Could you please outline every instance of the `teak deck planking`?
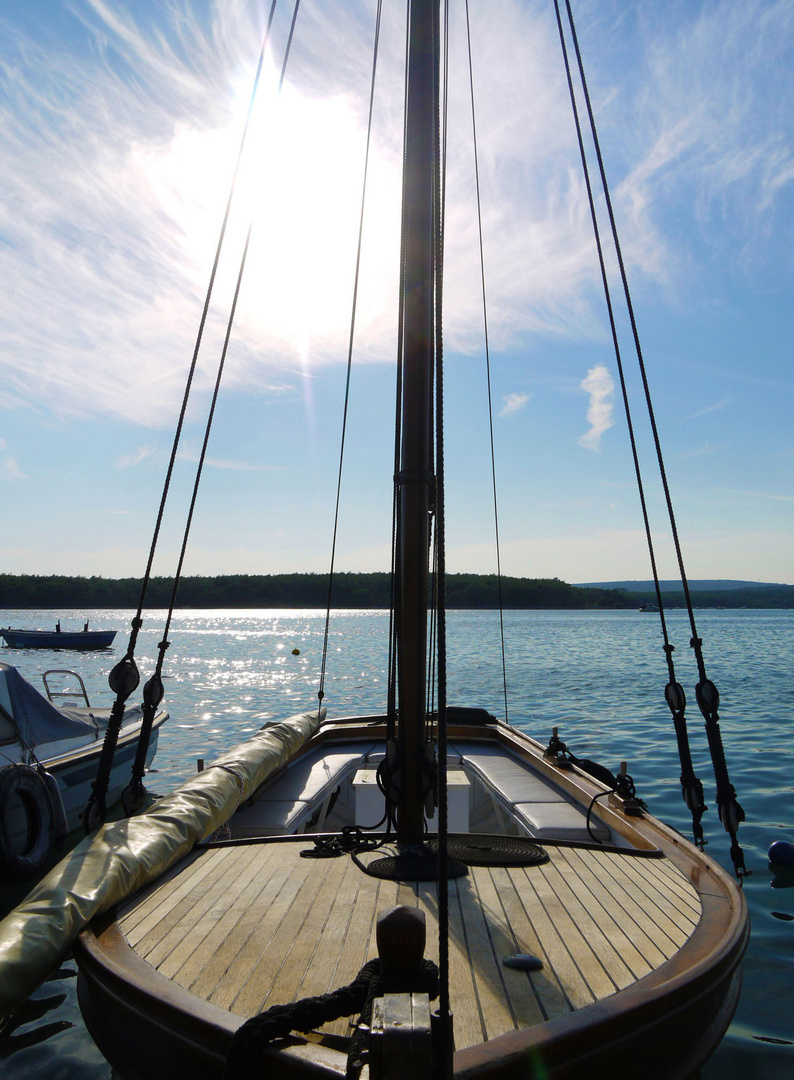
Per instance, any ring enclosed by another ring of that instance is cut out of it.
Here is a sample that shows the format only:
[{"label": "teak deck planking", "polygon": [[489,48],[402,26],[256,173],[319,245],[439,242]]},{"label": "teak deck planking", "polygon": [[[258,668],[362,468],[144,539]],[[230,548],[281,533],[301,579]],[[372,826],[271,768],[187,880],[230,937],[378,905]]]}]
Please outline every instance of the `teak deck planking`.
[{"label": "teak deck planking", "polygon": [[[450,991],[458,1049],[546,1020],[560,1017],[608,996],[638,980],[671,958],[697,927],[701,910],[697,893],[671,862],[589,849],[548,846],[549,863],[525,868],[471,868],[468,876],[450,881]],[[193,854],[188,871],[183,864],[126,904],[119,913],[119,925],[130,946],[146,962],[199,997],[246,1018],[268,1007],[325,993],[350,982],[366,961],[376,956],[375,923],[378,912],[400,903],[421,907],[427,918],[427,957],[438,960],[436,883],[398,884],[365,875],[348,856],[323,861],[301,858],[307,840],[209,848]],[[543,960],[543,970],[530,974],[505,967],[501,959],[512,952],[529,952]],[[350,1034],[349,1020],[342,1019],[322,1029],[338,1035]]]}]

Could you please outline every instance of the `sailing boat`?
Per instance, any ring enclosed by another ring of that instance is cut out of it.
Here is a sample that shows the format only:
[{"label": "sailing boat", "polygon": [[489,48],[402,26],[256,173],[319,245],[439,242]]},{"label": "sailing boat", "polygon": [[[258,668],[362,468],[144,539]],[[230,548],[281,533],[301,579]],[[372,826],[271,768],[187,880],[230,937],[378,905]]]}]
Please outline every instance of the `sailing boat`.
[{"label": "sailing boat", "polygon": [[[748,924],[744,897],[728,875],[699,848],[648,814],[624,772],[616,778],[572,756],[555,730],[547,747],[481,709],[448,706],[444,679],[443,544],[430,534],[432,521],[443,535],[443,455],[434,396],[440,385],[441,143],[438,133],[440,14],[438,0],[412,0],[408,9],[401,325],[403,329],[398,461],[395,472],[394,687],[384,715],[328,719],[321,708],[272,726],[136,821],[138,830],[179,832],[174,848],[133,878],[142,887],[94,919],[76,942],[80,1004],[91,1034],[109,1061],[128,1080],[170,1078],[178,1068],[200,1078],[245,1075],[318,1078],[367,1073],[373,1077],[571,1077],[612,1075],[633,1061],[644,1077],[688,1077],[701,1066],[724,1033],[737,1003]],[[438,654],[433,706],[428,706],[428,605],[431,577],[435,583]],[[226,839],[214,830],[228,816]]]}]

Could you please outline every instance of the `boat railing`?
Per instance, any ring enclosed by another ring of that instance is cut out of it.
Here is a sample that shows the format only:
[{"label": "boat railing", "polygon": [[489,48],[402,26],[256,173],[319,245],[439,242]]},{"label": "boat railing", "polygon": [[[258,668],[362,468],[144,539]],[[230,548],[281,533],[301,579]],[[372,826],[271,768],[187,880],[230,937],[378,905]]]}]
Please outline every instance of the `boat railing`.
[{"label": "boat railing", "polygon": [[[74,697],[78,694],[81,695],[87,708],[91,707],[83,679],[78,673],[68,669],[51,669],[43,673],[42,679],[48,699],[51,703],[56,704],[54,698],[63,698]],[[55,690],[50,688],[48,677],[53,675],[73,677],[79,684],[79,690],[75,689],[67,690]]]}]

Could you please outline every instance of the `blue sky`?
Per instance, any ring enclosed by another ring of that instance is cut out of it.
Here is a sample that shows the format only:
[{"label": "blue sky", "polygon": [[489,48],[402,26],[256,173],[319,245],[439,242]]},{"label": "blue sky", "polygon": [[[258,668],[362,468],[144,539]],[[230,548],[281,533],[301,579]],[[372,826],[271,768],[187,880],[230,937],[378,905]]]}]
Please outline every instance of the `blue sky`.
[{"label": "blue sky", "polygon": [[[144,568],[178,410],[269,6],[259,0],[190,3],[99,0],[0,2],[0,495],[4,507],[0,571],[138,576]],[[689,575],[794,582],[794,371],[792,367],[793,10],[789,0],[577,1],[574,9],[604,152]],[[275,81],[291,10],[282,0],[203,350],[155,570],[172,573],[225,317],[247,224],[253,217],[253,240],[185,573],[324,571],[328,565],[352,288],[375,3],[303,0],[285,90],[276,102]],[[648,561],[551,1],[481,0],[471,4],[503,572],[578,581],[649,577]],[[386,0],[342,498],[338,566],[345,571],[387,569],[390,531],[398,224],[394,203],[400,184],[402,4]],[[491,572],[495,569],[476,214],[460,5],[453,3],[446,281],[448,564],[451,571]],[[633,398],[662,577],[676,573],[640,400]],[[638,388],[624,316],[621,340],[633,394]]]}]

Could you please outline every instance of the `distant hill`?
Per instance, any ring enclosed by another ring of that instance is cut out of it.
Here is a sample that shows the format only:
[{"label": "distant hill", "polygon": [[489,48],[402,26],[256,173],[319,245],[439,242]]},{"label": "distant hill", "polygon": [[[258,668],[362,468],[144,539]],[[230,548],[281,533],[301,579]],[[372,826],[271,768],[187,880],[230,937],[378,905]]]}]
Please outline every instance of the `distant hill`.
[{"label": "distant hill", "polygon": [[[762,582],[726,579],[701,579],[689,581],[690,590],[712,592],[756,588],[785,588],[789,587],[778,583],[768,583]],[[633,581],[610,581],[575,583],[577,587],[585,588],[616,589],[624,589],[630,592],[645,592],[654,591],[654,583],[650,580],[643,581],[635,580]],[[660,580],[660,587],[663,592],[675,592],[681,589],[681,580]]]},{"label": "distant hill", "polygon": [[[701,579],[689,581],[690,598],[695,608],[794,608],[794,585],[776,584],[725,579],[716,580]],[[657,605],[656,592],[652,581],[619,581],[587,586],[576,586],[583,589],[603,590],[606,595],[613,589],[613,595],[623,597],[622,607]],[[682,585],[679,580],[661,580],[660,587],[664,607],[681,608],[686,603]]]}]

